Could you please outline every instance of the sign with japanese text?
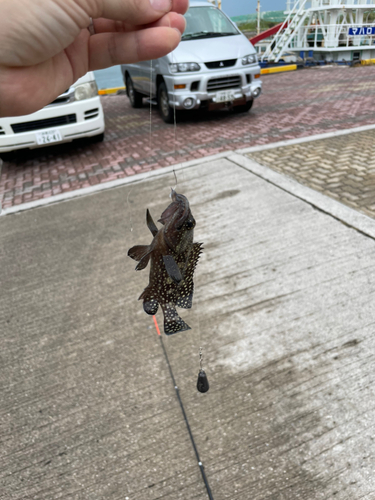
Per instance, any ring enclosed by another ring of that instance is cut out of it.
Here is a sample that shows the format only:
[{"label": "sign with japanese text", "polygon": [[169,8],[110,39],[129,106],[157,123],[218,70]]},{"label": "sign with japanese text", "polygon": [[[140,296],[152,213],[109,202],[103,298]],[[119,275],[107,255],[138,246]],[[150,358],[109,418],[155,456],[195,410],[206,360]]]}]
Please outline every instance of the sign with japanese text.
[{"label": "sign with japanese text", "polygon": [[375,27],[350,27],[348,33],[350,35],[375,35]]}]

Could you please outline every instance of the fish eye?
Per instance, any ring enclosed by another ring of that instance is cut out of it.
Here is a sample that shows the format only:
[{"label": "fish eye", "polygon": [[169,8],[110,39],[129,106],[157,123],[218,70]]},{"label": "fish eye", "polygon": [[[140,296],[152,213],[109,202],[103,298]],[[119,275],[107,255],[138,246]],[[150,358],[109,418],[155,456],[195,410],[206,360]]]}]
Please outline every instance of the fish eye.
[{"label": "fish eye", "polygon": [[189,229],[193,228],[195,225],[195,220],[193,219],[189,219],[186,223],[186,227]]}]

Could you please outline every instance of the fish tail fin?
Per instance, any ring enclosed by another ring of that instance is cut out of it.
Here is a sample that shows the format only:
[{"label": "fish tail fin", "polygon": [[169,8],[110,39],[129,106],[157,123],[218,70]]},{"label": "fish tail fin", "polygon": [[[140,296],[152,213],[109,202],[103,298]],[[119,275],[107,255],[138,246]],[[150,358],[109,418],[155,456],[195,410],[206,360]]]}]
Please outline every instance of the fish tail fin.
[{"label": "fish tail fin", "polygon": [[163,304],[162,307],[164,315],[164,331],[166,335],[171,335],[178,332],[189,330],[191,329],[182,319],[178,314],[173,304]]},{"label": "fish tail fin", "polygon": [[158,301],[151,295],[151,291],[148,286],[143,292],[139,298],[138,300],[144,299],[143,300],[143,307],[145,312],[150,315],[155,315],[158,309],[159,305]]},{"label": "fish tail fin", "polygon": [[151,250],[150,245],[137,245],[133,247],[128,251],[128,256],[135,260],[139,262],[137,265],[135,269],[137,270],[141,270],[147,267],[151,254]]}]

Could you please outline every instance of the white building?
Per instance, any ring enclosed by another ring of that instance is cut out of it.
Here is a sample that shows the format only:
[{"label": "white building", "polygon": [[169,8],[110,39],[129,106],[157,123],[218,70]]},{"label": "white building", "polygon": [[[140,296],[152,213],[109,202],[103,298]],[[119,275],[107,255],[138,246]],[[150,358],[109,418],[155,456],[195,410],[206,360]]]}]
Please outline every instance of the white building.
[{"label": "white building", "polygon": [[262,57],[277,62],[282,57],[282,53],[290,50],[312,56],[317,60],[336,61],[370,60],[375,58],[375,0],[288,0],[286,13],[288,26],[284,30],[280,30]]}]

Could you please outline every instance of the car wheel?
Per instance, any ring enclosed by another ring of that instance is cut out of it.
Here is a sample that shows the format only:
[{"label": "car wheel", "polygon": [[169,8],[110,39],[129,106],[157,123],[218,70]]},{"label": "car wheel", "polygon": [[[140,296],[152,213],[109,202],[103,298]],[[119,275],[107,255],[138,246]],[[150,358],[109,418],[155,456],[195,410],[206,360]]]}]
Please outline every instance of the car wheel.
[{"label": "car wheel", "polygon": [[91,138],[92,142],[96,143],[103,142],[105,135],[104,131],[103,133],[96,135]]},{"label": "car wheel", "polygon": [[251,108],[253,104],[254,101],[252,100],[248,101],[247,101],[245,105],[242,105],[233,107],[233,111],[237,113],[248,112]]},{"label": "car wheel", "polygon": [[141,108],[143,104],[143,98],[142,94],[141,94],[134,89],[134,85],[130,76],[126,76],[126,88],[127,94],[129,98],[131,106],[134,108]]},{"label": "car wheel", "polygon": [[4,162],[9,162],[15,159],[15,152],[13,151],[9,151],[11,152],[6,152],[0,153],[0,159]]},{"label": "car wheel", "polygon": [[174,110],[169,104],[168,90],[164,82],[161,82],[158,88],[158,103],[159,111],[164,122],[169,123],[174,123]]}]

